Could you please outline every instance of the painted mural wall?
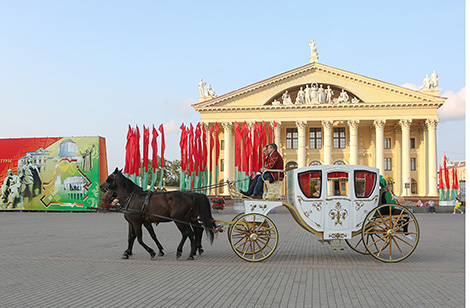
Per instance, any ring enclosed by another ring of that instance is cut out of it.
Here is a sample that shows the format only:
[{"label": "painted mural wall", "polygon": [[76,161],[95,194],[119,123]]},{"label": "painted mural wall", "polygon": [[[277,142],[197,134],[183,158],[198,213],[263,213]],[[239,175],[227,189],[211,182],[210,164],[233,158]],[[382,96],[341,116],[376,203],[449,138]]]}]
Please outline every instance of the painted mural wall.
[{"label": "painted mural wall", "polygon": [[101,137],[51,137],[46,138],[22,138],[0,139],[0,183],[1,187],[0,210],[66,211],[89,211],[88,207],[95,208],[99,207],[100,199],[99,185],[107,178],[107,167],[105,139]]}]

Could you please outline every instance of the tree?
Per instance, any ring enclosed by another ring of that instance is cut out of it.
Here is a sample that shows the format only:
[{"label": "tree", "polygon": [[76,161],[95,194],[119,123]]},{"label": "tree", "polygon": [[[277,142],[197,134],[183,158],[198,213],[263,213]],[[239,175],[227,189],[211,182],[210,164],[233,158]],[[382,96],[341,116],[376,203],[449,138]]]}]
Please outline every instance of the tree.
[{"label": "tree", "polygon": [[[180,183],[180,173],[181,171],[180,160],[176,159],[177,160],[171,161],[165,158],[165,165],[163,169],[164,186],[175,186],[179,187]],[[153,176],[151,168],[152,164],[152,160],[149,160],[149,173],[148,185],[150,185],[152,181],[152,176]],[[157,168],[155,176],[157,176],[155,183],[156,187],[160,183],[161,171]],[[157,157],[158,166],[162,162],[160,156]],[[142,175],[144,170],[143,166],[143,162],[142,162],[140,171]]]}]

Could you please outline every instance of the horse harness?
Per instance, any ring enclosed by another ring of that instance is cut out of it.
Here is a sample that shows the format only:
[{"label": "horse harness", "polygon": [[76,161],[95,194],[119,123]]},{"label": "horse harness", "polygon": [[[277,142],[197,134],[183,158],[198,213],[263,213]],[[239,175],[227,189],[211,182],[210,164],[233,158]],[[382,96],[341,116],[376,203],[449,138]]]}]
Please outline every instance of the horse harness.
[{"label": "horse harness", "polygon": [[[195,227],[200,227],[206,229],[203,225],[199,223],[200,221],[195,219],[198,223],[196,224],[169,217],[164,216],[156,214],[150,213],[149,209],[149,205],[151,196],[154,192],[149,190],[146,195],[145,199],[142,205],[141,210],[133,210],[128,208],[130,203],[132,199],[136,193],[134,189],[125,200],[123,205],[119,207],[119,210],[124,213],[139,214],[145,219],[145,216],[148,223],[152,223],[150,216],[172,221],[188,225]],[[191,195],[187,192],[182,192],[189,196]],[[157,224],[159,222],[154,222]],[[213,231],[215,229],[210,229]],[[108,190],[112,190],[108,188]]]}]

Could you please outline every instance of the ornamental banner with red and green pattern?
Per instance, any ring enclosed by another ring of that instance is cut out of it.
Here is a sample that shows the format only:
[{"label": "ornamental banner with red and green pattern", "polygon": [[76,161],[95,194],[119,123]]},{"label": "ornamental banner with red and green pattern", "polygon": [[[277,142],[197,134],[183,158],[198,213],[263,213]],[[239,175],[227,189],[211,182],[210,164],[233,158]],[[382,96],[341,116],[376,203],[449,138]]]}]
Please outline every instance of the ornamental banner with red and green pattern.
[{"label": "ornamental banner with red and green pattern", "polygon": [[100,137],[49,137],[47,138],[22,138],[0,139],[0,183],[1,187],[0,210],[66,211],[88,211],[87,207],[98,208],[100,204],[100,195],[99,186],[107,177],[107,164],[105,139]]}]

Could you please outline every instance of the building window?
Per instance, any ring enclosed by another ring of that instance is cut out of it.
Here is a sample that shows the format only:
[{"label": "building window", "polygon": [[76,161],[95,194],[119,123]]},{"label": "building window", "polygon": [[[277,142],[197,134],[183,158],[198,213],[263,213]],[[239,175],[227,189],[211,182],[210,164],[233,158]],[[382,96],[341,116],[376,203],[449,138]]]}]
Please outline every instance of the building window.
[{"label": "building window", "polygon": [[416,148],[415,139],[416,138],[411,138],[410,141],[410,147],[411,149],[415,149]]},{"label": "building window", "polygon": [[411,171],[415,171],[416,169],[416,158],[411,158]]},{"label": "building window", "polygon": [[311,149],[321,149],[322,147],[322,133],[321,128],[310,128],[310,134],[309,138],[310,142],[309,147]]},{"label": "building window", "polygon": [[292,161],[291,161],[287,163],[285,167],[286,171],[287,171],[298,168],[298,164],[296,162]]},{"label": "building window", "polygon": [[392,163],[391,158],[385,158],[384,161],[384,170],[390,171],[392,167]]},{"label": "building window", "polygon": [[220,140],[220,150],[225,150],[225,140]]},{"label": "building window", "polygon": [[298,135],[297,128],[286,128],[286,145],[287,149],[297,149],[298,147]]},{"label": "building window", "polygon": [[391,138],[384,138],[384,149],[391,149]]},{"label": "building window", "polygon": [[220,171],[223,172],[224,170],[224,159],[221,159],[220,162]]},{"label": "building window", "polygon": [[415,179],[411,179],[411,194],[417,194],[417,183]]},{"label": "building window", "polygon": [[344,161],[340,160],[336,161],[332,164],[337,165],[345,165]]},{"label": "building window", "polygon": [[340,149],[344,149],[346,146],[346,135],[345,128],[343,127],[337,127],[333,129],[333,148]]},{"label": "building window", "polygon": [[313,161],[311,162],[310,162],[309,166],[312,166],[321,165],[321,162],[319,161]]}]

